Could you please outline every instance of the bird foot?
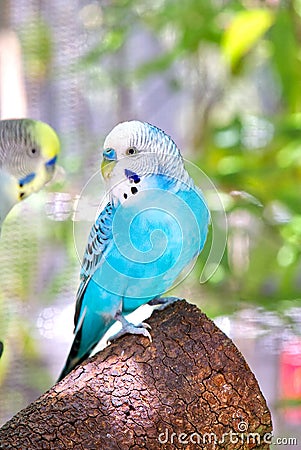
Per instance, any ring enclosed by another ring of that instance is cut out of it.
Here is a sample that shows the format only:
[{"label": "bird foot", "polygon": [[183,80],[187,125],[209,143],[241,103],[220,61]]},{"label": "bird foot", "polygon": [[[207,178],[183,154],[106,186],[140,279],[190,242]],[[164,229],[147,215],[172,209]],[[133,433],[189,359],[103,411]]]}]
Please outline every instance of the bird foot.
[{"label": "bird foot", "polygon": [[152,343],[152,338],[148,330],[152,327],[148,324],[143,322],[137,325],[135,325],[127,321],[121,313],[117,313],[115,316],[115,319],[121,322],[122,326],[121,330],[109,338],[107,342],[109,344],[115,340],[121,337],[126,334],[132,334],[141,335],[147,337]]},{"label": "bird foot", "polygon": [[148,302],[148,305],[157,307],[156,308],[156,310],[163,310],[168,306],[178,301],[183,300],[185,299],[176,297],[169,296],[171,297],[157,297],[153,299]]}]

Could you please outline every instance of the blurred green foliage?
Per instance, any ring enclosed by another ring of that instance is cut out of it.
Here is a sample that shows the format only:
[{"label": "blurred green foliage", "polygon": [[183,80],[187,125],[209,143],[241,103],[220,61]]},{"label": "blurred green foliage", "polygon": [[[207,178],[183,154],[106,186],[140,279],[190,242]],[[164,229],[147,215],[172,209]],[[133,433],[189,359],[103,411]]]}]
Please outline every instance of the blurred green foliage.
[{"label": "blurred green foliage", "polygon": [[25,71],[27,77],[32,80],[38,80],[40,81],[49,76],[53,51],[52,44],[52,36],[51,31],[47,23],[41,18],[32,21],[32,20],[24,24],[22,28],[19,32],[22,45],[22,49],[24,57]]}]

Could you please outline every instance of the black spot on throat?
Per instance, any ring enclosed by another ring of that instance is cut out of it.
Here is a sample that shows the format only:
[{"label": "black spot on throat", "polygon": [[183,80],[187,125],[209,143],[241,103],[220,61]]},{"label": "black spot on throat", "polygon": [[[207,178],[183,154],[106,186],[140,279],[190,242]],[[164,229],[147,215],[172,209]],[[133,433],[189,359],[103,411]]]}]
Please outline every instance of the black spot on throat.
[{"label": "black spot on throat", "polygon": [[132,194],[136,194],[138,191],[137,187],[133,186],[135,187],[131,187],[131,190]]}]

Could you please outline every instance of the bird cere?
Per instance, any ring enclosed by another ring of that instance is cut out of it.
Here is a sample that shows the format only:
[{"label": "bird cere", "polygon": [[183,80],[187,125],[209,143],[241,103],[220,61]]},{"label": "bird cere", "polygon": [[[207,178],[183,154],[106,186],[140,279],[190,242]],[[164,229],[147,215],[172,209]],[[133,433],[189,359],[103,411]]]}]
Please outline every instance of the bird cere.
[{"label": "bird cere", "polygon": [[27,119],[12,119],[0,121],[0,189],[1,193],[0,214],[0,230],[2,224],[8,213],[15,204],[29,196],[31,193],[39,191],[44,185],[52,179],[55,171],[56,160],[60,149],[60,144],[59,139],[55,131],[46,123],[26,118]]},{"label": "bird cere", "polygon": [[206,240],[210,215],[201,191],[196,186],[186,170],[180,151],[172,139],[160,129],[150,124],[138,121],[130,121],[118,124],[105,139],[101,169],[105,182],[109,201],[98,217],[91,230],[83,259],[79,286],[76,300],[74,340],[65,365],[59,378],[61,380],[76,366],[86,359],[109,328],[117,320],[121,322],[122,328],[115,338],[127,333],[138,334],[151,338],[147,324],[142,323],[136,326],[126,320],[125,316],[145,304],[166,306],[176,298],[161,296],[170,289],[182,271],[194,261],[202,249]]}]

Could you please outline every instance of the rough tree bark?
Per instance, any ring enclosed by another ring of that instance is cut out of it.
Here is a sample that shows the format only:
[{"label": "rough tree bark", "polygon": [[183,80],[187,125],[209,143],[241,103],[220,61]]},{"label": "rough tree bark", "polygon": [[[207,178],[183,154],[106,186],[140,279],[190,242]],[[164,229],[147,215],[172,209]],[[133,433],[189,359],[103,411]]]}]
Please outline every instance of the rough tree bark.
[{"label": "rough tree bark", "polygon": [[270,414],[257,382],[241,354],[230,340],[202,313],[195,307],[182,300],[160,312],[155,312],[149,320],[153,342],[143,337],[126,335],[75,369],[72,373],[5,424],[0,431],[1,449],[95,449],[138,450],[145,448],[149,450],[166,449],[248,449],[253,448],[268,449],[272,430]]}]

